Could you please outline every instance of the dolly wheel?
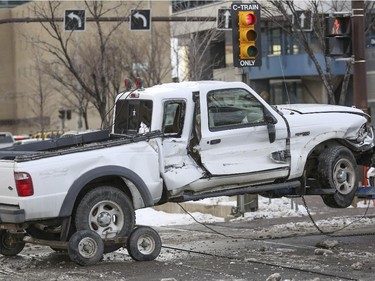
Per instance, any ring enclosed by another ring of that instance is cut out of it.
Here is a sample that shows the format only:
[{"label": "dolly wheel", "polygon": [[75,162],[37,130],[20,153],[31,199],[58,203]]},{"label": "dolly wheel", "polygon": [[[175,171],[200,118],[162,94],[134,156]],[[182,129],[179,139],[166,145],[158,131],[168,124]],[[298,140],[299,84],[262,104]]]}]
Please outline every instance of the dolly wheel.
[{"label": "dolly wheel", "polygon": [[96,232],[89,230],[80,230],[73,234],[69,240],[68,247],[68,252],[70,259],[80,265],[86,266],[87,265],[93,265],[100,261],[103,255],[104,251],[104,243],[100,236]]},{"label": "dolly wheel", "polygon": [[162,244],[161,239],[158,233],[150,227],[142,226],[133,230],[127,242],[127,249],[129,254],[134,260],[139,261],[149,261],[153,260],[158,257],[160,253]]}]

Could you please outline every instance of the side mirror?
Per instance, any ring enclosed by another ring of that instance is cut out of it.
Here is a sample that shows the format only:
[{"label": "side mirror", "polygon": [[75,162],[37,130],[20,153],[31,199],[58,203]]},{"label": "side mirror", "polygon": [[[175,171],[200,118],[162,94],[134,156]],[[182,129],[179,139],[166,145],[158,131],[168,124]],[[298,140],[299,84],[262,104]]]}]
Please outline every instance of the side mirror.
[{"label": "side mirror", "polygon": [[265,116],[265,121],[267,125],[268,132],[269,138],[270,143],[273,143],[275,141],[276,137],[276,133],[275,124],[277,123],[277,119],[271,114],[268,112],[266,112],[264,118]]}]

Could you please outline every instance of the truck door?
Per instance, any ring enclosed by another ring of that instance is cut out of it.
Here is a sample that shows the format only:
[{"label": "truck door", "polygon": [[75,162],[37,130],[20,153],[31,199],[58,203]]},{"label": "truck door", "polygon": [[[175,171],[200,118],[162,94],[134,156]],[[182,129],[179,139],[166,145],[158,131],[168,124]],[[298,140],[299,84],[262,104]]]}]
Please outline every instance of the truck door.
[{"label": "truck door", "polygon": [[[290,163],[287,141],[288,131],[284,119],[262,100],[262,102],[250,92],[244,89],[236,89],[214,90],[200,96],[200,104],[201,134],[198,147],[201,163],[212,175],[223,175],[256,173],[256,180],[272,179],[288,175]],[[274,124],[270,124],[271,119]]]},{"label": "truck door", "polygon": [[[160,156],[162,168],[161,166],[162,175],[168,189],[173,190],[177,188],[188,184],[202,177],[204,172],[198,167],[194,161],[188,154],[187,148],[189,140],[189,133],[185,125],[190,121],[186,118],[186,109],[187,105],[185,100],[173,99],[175,100],[167,100],[163,102],[163,112],[162,131],[164,134],[160,151],[162,158]],[[189,117],[193,116],[190,112]]]}]

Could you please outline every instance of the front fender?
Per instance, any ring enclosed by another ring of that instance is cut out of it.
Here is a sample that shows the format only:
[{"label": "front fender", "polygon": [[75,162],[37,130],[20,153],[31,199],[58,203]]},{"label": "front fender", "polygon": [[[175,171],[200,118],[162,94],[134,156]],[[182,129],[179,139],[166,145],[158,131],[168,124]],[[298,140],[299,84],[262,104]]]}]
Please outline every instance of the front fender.
[{"label": "front fender", "polygon": [[316,136],[308,141],[304,145],[299,147],[299,149],[296,149],[297,143],[300,143],[299,138],[295,138],[291,143],[291,172],[290,177],[291,179],[301,177],[303,174],[307,158],[314,149],[320,144],[326,141],[331,140],[343,139],[345,132],[343,131],[334,131],[330,132],[326,132]]},{"label": "front fender", "polygon": [[[146,207],[153,205],[153,200],[147,186],[143,180],[133,171],[123,167],[117,166],[105,166],[96,168],[87,172],[74,181],[69,190],[64,200],[61,208],[59,214],[60,217],[66,217],[71,215],[77,198],[79,194],[86,185],[90,182],[98,178],[108,176],[117,176],[125,178],[133,183],[137,190],[137,192],[141,197],[143,201],[143,205]],[[133,197],[136,196],[135,191],[130,188],[130,193],[131,191]]]}]

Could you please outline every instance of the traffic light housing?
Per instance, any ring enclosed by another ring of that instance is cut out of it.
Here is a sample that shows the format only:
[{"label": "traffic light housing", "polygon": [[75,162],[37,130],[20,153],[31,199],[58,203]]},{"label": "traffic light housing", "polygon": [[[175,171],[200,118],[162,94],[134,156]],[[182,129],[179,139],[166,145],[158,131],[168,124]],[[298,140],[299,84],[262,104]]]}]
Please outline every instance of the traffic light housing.
[{"label": "traffic light housing", "polygon": [[351,26],[351,16],[344,16],[340,15],[340,16],[326,18],[325,46],[325,55],[333,57],[348,57],[352,56]]},{"label": "traffic light housing", "polygon": [[240,53],[239,55],[240,59],[255,59],[258,54],[258,50],[257,47],[256,42],[258,35],[255,29],[255,25],[257,20],[257,18],[254,13],[255,12],[240,11],[238,15],[239,19],[238,18],[239,32],[239,41]]},{"label": "traffic light housing", "polygon": [[71,119],[71,112],[72,114],[71,110],[66,110],[66,119],[69,120]]},{"label": "traffic light housing", "polygon": [[64,118],[65,120],[65,110],[58,110],[59,115],[58,116],[59,118],[63,120]]},{"label": "traffic light housing", "polygon": [[232,24],[233,46],[233,62],[235,67],[257,66],[261,66],[262,62],[261,49],[261,30],[260,5],[255,3],[247,5],[232,4]]}]

